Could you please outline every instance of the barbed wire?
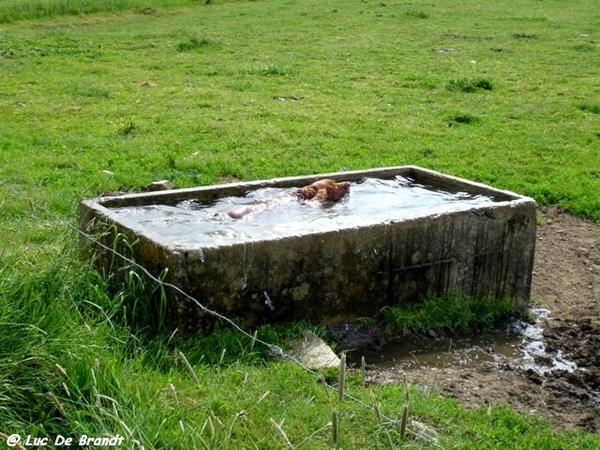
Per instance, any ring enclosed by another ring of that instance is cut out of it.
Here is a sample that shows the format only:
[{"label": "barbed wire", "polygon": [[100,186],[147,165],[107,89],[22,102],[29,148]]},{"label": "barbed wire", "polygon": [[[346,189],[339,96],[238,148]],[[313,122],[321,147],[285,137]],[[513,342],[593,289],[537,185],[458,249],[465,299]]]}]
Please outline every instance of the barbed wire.
[{"label": "barbed wire", "polygon": [[[38,209],[87,240],[92,243],[111,253],[125,262],[141,271],[146,277],[159,286],[168,288],[173,290],[189,300],[203,312],[227,324],[255,344],[257,343],[267,348],[272,355],[292,362],[305,371],[315,376],[321,376],[319,372],[309,367],[298,358],[288,352],[284,351],[280,346],[270,343],[247,331],[232,319],[208,307],[176,285],[162,280],[153,274],[145,267],[133,259],[119,252],[114,248],[105,244],[94,236],[60,217],[55,213],[44,206],[36,204],[31,198],[27,197],[30,209],[34,217]],[[445,448],[425,435],[407,427],[406,431],[415,437],[420,439],[437,448],[445,450]],[[375,412],[374,406],[348,393],[344,389],[343,396],[369,410]],[[1,185],[17,197],[23,198],[23,194],[0,180]],[[380,411],[376,411],[380,417],[390,423],[398,423],[399,420],[388,417]],[[326,388],[337,392],[335,387],[325,383]]]}]

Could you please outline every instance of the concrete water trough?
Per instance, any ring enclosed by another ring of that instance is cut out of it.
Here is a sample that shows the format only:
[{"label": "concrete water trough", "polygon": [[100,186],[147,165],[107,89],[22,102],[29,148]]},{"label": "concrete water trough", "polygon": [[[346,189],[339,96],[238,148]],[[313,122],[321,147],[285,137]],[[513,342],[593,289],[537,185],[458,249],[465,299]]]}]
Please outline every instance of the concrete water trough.
[{"label": "concrete water trough", "polygon": [[[97,238],[100,242],[133,258],[155,275],[176,286],[206,306],[246,326],[275,321],[306,320],[319,323],[332,323],[375,315],[386,305],[405,305],[431,297],[457,294],[472,297],[511,298],[515,303],[524,304],[529,300],[535,243],[536,205],[532,199],[481,184],[413,166],[361,170],[154,192],[102,197],[80,202],[81,229]],[[241,205],[269,205],[270,198],[283,198],[290,189],[303,186],[323,178],[351,182],[350,194],[340,202],[329,204],[293,201],[278,202],[236,221],[225,213],[229,208]],[[190,330],[208,330],[215,318],[206,316],[195,303],[173,290],[167,292],[169,317],[173,325]],[[92,248],[98,269],[115,272],[126,263],[99,246],[86,242],[87,249]]]}]

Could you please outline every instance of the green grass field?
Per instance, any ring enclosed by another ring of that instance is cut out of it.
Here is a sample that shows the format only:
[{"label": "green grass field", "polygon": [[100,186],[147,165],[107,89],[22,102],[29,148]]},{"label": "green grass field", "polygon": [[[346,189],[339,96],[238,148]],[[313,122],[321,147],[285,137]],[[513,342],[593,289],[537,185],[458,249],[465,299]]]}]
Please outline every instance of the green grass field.
[{"label": "green grass field", "polygon": [[[502,0],[498,2],[432,0],[198,1],[0,0],[0,335],[0,433],[38,436],[123,435],[126,448],[211,448],[332,448],[331,411],[337,410],[340,421],[339,448],[547,448],[598,449],[598,434],[559,431],[537,416],[520,416],[508,409],[464,410],[453,400],[410,386],[410,418],[436,431],[436,438],[400,437],[398,424],[380,420],[363,404],[329,395],[316,375],[269,356],[267,350],[226,328],[207,339],[189,339],[150,329],[151,318],[132,318],[127,309],[149,296],[133,275],[118,293],[109,293],[104,280],[78,260],[77,207],[79,200],[118,190],[137,190],[153,180],[168,178],[180,187],[210,184],[232,177],[245,180],[412,163],[532,196],[541,204],[557,204],[580,216],[600,221],[600,13],[596,0]],[[400,420],[405,387],[391,385],[372,388],[385,415]],[[349,374],[347,392],[371,405],[371,389],[363,387],[358,373]],[[258,332],[265,340],[279,342],[286,331],[267,327]],[[292,441],[288,446],[278,428]]]}]

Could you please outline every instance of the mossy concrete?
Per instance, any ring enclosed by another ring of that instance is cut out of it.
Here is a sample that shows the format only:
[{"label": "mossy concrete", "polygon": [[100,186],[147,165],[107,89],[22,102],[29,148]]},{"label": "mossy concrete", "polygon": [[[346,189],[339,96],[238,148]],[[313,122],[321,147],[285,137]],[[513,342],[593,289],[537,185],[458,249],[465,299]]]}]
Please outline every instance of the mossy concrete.
[{"label": "mossy concrete", "polygon": [[[307,177],[294,177],[254,182],[108,197],[82,201],[80,209],[82,229],[99,238],[100,242],[132,257],[154,274],[175,285],[204,305],[246,326],[275,321],[306,320],[317,323],[331,323],[375,315],[385,306],[409,304],[433,296],[456,294],[475,297],[511,298],[515,303],[524,304],[529,300],[535,244],[536,206],[532,199],[417,167],[407,166],[364,171],[331,173]],[[250,190],[267,186],[287,187],[304,185],[324,177],[354,182],[364,177],[390,178],[396,175],[410,176],[421,182],[452,189],[495,196],[496,202],[484,206],[403,220],[392,220],[368,226],[350,227],[319,233],[309,233],[292,237],[210,246],[172,246],[161,243],[159,237],[145,234],[143,228],[111,213],[113,207],[176,203],[183,200],[194,199],[206,202],[229,195],[241,195]],[[194,302],[177,292],[169,291],[169,315],[174,325],[190,330],[209,330],[213,322]],[[102,270],[113,272],[126,263],[96,244],[96,263]]]}]

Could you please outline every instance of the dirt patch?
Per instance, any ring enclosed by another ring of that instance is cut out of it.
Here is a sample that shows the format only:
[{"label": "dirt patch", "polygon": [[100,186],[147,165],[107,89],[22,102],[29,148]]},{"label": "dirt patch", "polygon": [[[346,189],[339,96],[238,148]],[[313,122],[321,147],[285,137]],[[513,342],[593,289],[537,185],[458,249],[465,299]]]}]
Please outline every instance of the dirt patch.
[{"label": "dirt patch", "polygon": [[373,379],[377,382],[393,381],[406,374],[410,382],[439,390],[442,394],[456,397],[464,406],[506,405],[524,414],[538,413],[550,419],[559,429],[577,428],[592,431],[600,430],[600,224],[574,217],[555,207],[539,212],[538,219],[537,241],[532,293],[534,304],[549,311],[547,317],[539,321],[547,354],[556,355],[577,365],[575,370],[549,366],[542,361],[535,361],[541,366],[548,366],[546,370],[534,370],[517,363],[510,357],[496,354],[494,347],[479,346],[478,352],[490,356],[490,361],[471,365],[449,364],[445,367],[427,367],[417,364],[407,368],[375,369]]}]

